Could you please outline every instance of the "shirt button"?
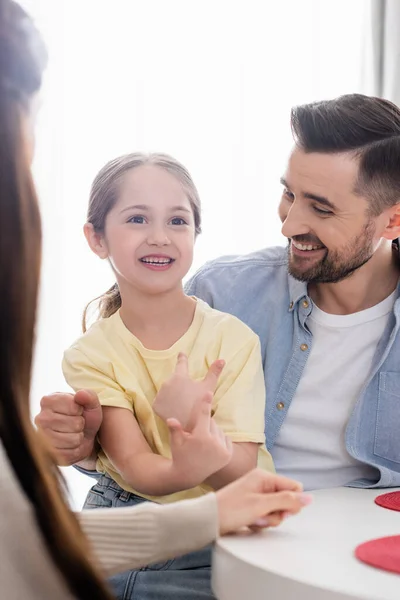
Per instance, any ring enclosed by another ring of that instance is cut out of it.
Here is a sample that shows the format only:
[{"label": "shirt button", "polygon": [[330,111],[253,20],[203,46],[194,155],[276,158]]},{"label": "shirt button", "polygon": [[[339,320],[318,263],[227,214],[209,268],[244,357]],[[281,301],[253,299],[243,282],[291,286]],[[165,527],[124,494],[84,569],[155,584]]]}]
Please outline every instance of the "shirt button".
[{"label": "shirt button", "polygon": [[302,303],[303,308],[307,309],[309,306],[309,302],[306,300],[305,299]]},{"label": "shirt button", "polygon": [[291,310],[292,309],[294,305],[293,301],[291,301],[289,305],[289,309]]},{"label": "shirt button", "polygon": [[276,408],[279,410],[283,410],[284,408],[284,404],[283,402],[279,402],[276,404]]},{"label": "shirt button", "polygon": [[304,351],[308,350],[308,345],[304,343],[302,344],[301,344],[300,348],[303,352]]}]

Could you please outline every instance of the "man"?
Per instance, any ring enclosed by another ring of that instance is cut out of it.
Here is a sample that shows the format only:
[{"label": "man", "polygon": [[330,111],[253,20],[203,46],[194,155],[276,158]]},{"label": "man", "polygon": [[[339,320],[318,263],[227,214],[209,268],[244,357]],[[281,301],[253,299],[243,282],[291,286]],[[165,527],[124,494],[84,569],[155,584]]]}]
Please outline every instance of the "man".
[{"label": "man", "polygon": [[[206,264],[188,283],[187,292],[204,299],[213,307],[236,315],[254,330],[261,339],[267,394],[265,425],[266,439],[278,472],[302,481],[306,489],[348,485],[360,487],[400,486],[400,289],[398,285],[400,266],[398,239],[400,235],[400,110],[388,101],[359,95],[348,95],[334,100],[302,106],[292,110],[292,126],[295,144],[282,179],[283,191],[279,209],[283,233],[288,239],[288,248],[268,248],[244,257],[226,257]],[[96,399],[84,391],[74,397],[62,394],[44,397],[38,423],[68,465],[90,456],[101,415]],[[82,413],[84,418],[73,416],[68,413]],[[84,410],[77,404],[83,404],[92,410]]]},{"label": "man", "polygon": [[267,391],[266,438],[278,472],[299,478],[307,489],[345,485],[364,487],[400,485],[400,338],[399,329],[400,305],[398,284],[400,269],[398,239],[400,232],[400,110],[388,101],[356,95],[297,108],[292,111],[292,126],[295,144],[282,180],[283,191],[279,209],[283,233],[289,240],[288,251],[278,248],[266,249],[248,256],[222,259],[209,263],[195,275],[187,291],[204,299],[214,307],[235,314],[251,327],[261,338]]}]

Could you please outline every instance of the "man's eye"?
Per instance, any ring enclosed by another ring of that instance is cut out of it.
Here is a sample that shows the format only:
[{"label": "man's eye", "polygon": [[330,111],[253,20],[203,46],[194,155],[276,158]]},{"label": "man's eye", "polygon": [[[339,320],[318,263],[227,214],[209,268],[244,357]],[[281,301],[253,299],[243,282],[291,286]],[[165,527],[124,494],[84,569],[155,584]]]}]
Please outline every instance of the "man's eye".
[{"label": "man's eye", "polygon": [[317,213],[321,215],[323,215],[328,216],[333,214],[332,211],[324,209],[319,208],[318,206],[313,206],[313,210]]},{"label": "man's eye", "polygon": [[283,194],[289,201],[293,201],[294,199],[294,194],[287,189],[286,188],[283,190]]}]

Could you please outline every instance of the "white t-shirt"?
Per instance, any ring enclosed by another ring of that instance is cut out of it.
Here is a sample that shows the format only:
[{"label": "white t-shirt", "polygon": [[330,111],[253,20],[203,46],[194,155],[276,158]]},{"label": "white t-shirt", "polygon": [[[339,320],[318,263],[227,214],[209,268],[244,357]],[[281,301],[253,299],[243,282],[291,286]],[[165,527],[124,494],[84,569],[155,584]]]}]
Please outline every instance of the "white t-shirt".
[{"label": "white t-shirt", "polygon": [[376,469],[356,460],[349,455],[345,446],[345,430],[350,416],[371,368],[373,357],[395,302],[396,291],[375,307],[348,315],[337,315],[325,313],[315,305],[307,323],[313,337],[312,347],[304,371],[272,452],[277,472],[301,481],[307,490],[345,485],[358,478],[378,479],[378,473]]}]

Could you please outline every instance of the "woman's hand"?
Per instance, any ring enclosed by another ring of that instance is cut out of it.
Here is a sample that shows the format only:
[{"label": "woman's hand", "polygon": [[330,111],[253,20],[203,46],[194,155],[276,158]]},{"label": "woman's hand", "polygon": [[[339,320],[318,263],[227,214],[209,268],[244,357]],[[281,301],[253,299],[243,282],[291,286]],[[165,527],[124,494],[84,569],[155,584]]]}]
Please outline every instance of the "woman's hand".
[{"label": "woman's hand", "polygon": [[223,488],[216,493],[218,506],[220,529],[220,535],[235,531],[244,526],[248,526],[252,528],[262,528],[279,525],[286,516],[295,514],[312,502],[312,496],[303,493],[301,484],[296,481],[258,469],[254,469],[243,477]]},{"label": "woman's hand", "polygon": [[189,376],[188,364],[188,360],[185,354],[181,353],[178,356],[176,368],[173,374],[161,387],[156,397],[152,407],[154,411],[159,417],[165,421],[171,418],[177,419],[186,431],[191,431],[195,425],[195,421],[192,412],[197,403],[202,401],[201,400],[207,392],[214,394],[218,381],[220,375],[225,365],[224,360],[217,360],[210,367],[206,375],[202,380],[196,381]]},{"label": "woman's hand", "polygon": [[194,426],[192,431],[186,431],[178,420],[171,418],[166,420],[170,433],[171,456],[173,465],[173,475],[183,479],[189,488],[201,484],[211,475],[224,467],[230,462],[232,455],[232,441],[226,437],[219,427],[212,421],[211,412],[212,392],[205,392],[195,405],[192,411]]}]

